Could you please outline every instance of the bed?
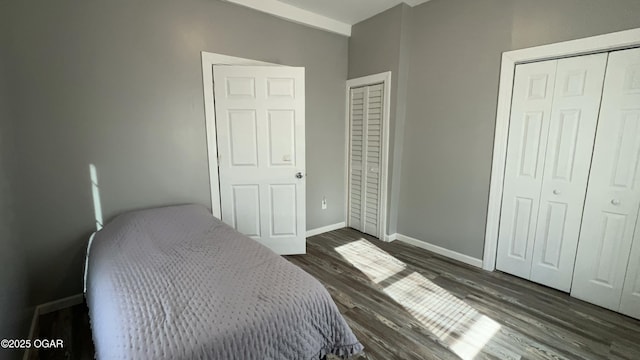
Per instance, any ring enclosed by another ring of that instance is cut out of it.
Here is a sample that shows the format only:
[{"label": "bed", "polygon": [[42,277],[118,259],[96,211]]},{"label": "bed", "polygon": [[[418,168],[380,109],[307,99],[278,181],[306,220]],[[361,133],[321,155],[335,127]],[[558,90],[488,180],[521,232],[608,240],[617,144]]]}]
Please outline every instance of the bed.
[{"label": "bed", "polygon": [[198,205],[185,205],[132,212],[119,216],[94,235],[89,247],[85,277],[85,289],[97,359],[323,359],[330,353],[345,358],[361,352],[363,348],[341,315],[326,289],[313,277],[270,250],[236,231],[211,215],[206,208]]}]

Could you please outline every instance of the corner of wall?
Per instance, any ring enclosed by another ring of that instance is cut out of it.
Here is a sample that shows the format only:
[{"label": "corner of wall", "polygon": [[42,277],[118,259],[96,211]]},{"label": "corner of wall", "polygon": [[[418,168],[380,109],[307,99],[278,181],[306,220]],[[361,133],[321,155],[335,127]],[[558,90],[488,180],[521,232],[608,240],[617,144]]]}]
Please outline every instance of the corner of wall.
[{"label": "corner of wall", "polygon": [[[15,213],[15,169],[12,156],[14,145],[12,133],[13,129],[13,113],[10,108],[9,91],[5,59],[0,58],[0,262],[3,268],[0,272],[0,331],[0,338],[24,338],[28,329],[29,313],[27,306],[27,284],[24,255],[21,245],[17,238],[18,234]],[[0,52],[6,51],[8,47],[5,37],[0,37]],[[9,357],[20,355],[18,351],[9,352]],[[5,28],[0,28],[0,34],[6,34]],[[3,27],[8,27],[7,22],[1,21]],[[0,13],[6,13],[5,9],[0,9]],[[1,350],[7,354],[7,350]]]},{"label": "corner of wall", "polygon": [[390,196],[389,206],[388,233],[393,234],[398,231],[398,215],[400,203],[400,187],[401,181],[403,146],[405,131],[409,69],[409,56],[410,48],[409,44],[411,13],[411,7],[403,2],[401,10],[399,49],[398,73],[396,75],[397,81],[395,128],[393,143],[392,163],[393,167],[391,171],[389,192]]},{"label": "corner of wall", "polygon": [[410,24],[412,8],[406,4],[402,3],[382,13],[376,15],[353,26],[352,35],[349,41],[349,78],[355,78],[385,71],[392,71],[391,92],[391,108],[389,150],[389,180],[387,186],[388,199],[387,206],[387,235],[395,233],[397,229],[400,189],[400,180],[405,129],[408,81],[409,75],[409,49]]}]

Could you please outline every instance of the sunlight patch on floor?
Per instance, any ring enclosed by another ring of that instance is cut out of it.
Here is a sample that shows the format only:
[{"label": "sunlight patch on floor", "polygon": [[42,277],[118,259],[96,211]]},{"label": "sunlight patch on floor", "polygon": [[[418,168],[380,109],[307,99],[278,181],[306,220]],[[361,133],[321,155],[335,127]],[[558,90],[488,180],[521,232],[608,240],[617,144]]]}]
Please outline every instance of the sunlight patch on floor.
[{"label": "sunlight patch on floor", "polygon": [[356,267],[375,283],[379,283],[406,269],[406,265],[381,249],[364,239],[359,240],[336,248],[334,249],[348,261]]},{"label": "sunlight patch on floor", "polygon": [[[489,342],[500,329],[500,324],[476,310],[444,289],[435,284],[417,272],[413,272],[383,289],[385,293],[402,306],[417,320],[439,339],[442,343],[461,358],[465,360],[474,358]],[[336,248],[336,251],[373,281],[379,283],[407,269],[406,264],[364,239],[353,242]],[[500,358],[519,358],[517,354],[501,353]]]},{"label": "sunlight patch on floor", "polygon": [[481,314],[475,309],[418,273],[414,272],[384,289],[384,292],[401,305],[415,318],[442,341],[448,348],[463,359],[473,359],[500,329],[500,325],[493,320]]},{"label": "sunlight patch on floor", "polygon": [[[473,359],[478,352],[486,346],[494,335],[499,331],[501,326],[490,318],[486,316],[479,314],[478,320],[474,322],[468,330],[464,332],[463,337],[450,346],[450,349],[457,354],[463,359]],[[518,359],[521,357],[516,354],[506,354],[502,353],[501,359]]]}]

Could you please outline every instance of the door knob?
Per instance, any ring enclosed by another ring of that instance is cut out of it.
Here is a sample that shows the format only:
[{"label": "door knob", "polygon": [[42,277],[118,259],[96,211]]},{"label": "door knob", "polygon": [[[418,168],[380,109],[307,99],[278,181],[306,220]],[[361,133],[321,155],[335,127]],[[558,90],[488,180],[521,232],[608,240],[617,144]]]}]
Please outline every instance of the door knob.
[{"label": "door knob", "polygon": [[295,174],[295,177],[299,179],[302,179],[303,177],[303,173],[301,172],[299,172]]},{"label": "door knob", "polygon": [[554,189],[553,192],[554,195],[558,195],[561,194],[561,191],[556,189]]},{"label": "door knob", "polygon": [[616,206],[620,204],[620,201],[617,199],[612,199],[611,201],[611,205],[612,204]]}]

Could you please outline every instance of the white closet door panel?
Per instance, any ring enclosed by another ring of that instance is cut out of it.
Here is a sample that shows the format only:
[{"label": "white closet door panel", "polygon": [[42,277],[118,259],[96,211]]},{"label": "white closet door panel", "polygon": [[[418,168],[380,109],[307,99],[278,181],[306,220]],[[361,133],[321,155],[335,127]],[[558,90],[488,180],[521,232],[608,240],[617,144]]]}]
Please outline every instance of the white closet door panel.
[{"label": "white closet door panel", "polygon": [[640,178],[638,174],[638,163],[640,152],[640,48],[610,53],[606,75],[591,172],[585,206],[571,294],[575,297],[615,310],[619,308],[640,201]]},{"label": "white closet door panel", "polygon": [[636,228],[625,279],[622,294],[619,311],[622,313],[635,318],[640,319],[640,225],[637,221],[636,223]]},{"label": "white closet door panel", "polygon": [[505,180],[498,241],[497,269],[528,279],[530,276],[533,248],[542,183],[544,160],[550,122],[557,61],[553,60],[516,66],[506,163]]},{"label": "white closet door panel", "polygon": [[348,226],[377,237],[379,236],[380,212],[381,172],[382,142],[383,98],[384,84],[378,84],[356,88],[350,90],[350,138],[349,209]]},{"label": "white closet door panel", "polygon": [[382,151],[381,152],[382,143],[381,139],[383,95],[384,88],[382,84],[368,86],[366,89],[367,108],[366,129],[366,163],[364,171],[365,175],[366,189],[364,215],[364,232],[378,237],[379,224],[380,192],[380,171]]},{"label": "white closet door panel", "polygon": [[607,59],[607,53],[559,60],[557,68],[554,95],[545,160],[539,213],[533,252],[531,280],[566,292],[570,290],[579,235],[593,146],[598,118]]},{"label": "white closet door panel", "polygon": [[364,168],[364,163],[366,146],[365,141],[365,88],[351,89],[350,98],[350,141],[349,192],[349,207],[348,226],[361,231],[364,230],[363,223],[364,195],[363,193],[365,189],[364,183],[365,179]]}]

